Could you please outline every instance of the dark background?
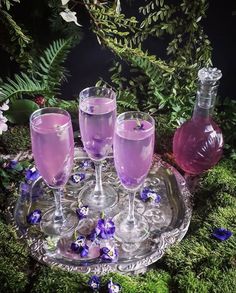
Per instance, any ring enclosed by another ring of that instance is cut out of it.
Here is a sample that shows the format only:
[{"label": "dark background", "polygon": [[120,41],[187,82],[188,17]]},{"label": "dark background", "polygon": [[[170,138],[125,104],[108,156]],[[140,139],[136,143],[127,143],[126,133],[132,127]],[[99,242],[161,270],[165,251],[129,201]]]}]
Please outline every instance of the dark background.
[{"label": "dark background", "polygon": [[[220,1],[214,0],[210,0],[207,14],[207,18],[203,20],[205,32],[208,36],[213,48],[212,57],[213,65],[222,70],[223,76],[220,86],[219,91],[220,96],[236,99],[234,84],[236,81],[236,1],[230,0]],[[82,30],[84,35],[82,41],[72,50],[66,63],[66,67],[70,70],[71,76],[67,83],[63,84],[62,89],[62,97],[66,99],[71,98],[79,93],[84,88],[95,84],[99,77],[109,80],[109,74],[108,70],[112,64],[114,57],[112,53],[98,44],[96,37],[89,29],[89,24],[87,15],[85,11],[80,10],[79,21],[83,26]],[[49,24],[47,20],[49,16],[47,9],[43,12],[44,18],[36,13],[42,13],[42,1],[34,1],[34,9],[32,10],[32,1],[22,1],[22,3],[15,8],[15,13],[14,17],[19,23],[23,23],[33,37],[36,35],[38,39],[47,44],[51,42],[51,36],[48,29]],[[1,50],[0,53],[0,75],[4,80],[6,76],[10,76],[18,70],[17,66],[14,62],[9,60],[9,56]],[[160,41],[154,39],[148,42],[147,46],[151,53],[156,54],[161,57],[164,46]],[[128,6],[127,1],[121,1],[122,11],[132,16],[132,7]],[[139,6],[140,3],[144,3],[144,0],[135,0],[132,5]]]}]

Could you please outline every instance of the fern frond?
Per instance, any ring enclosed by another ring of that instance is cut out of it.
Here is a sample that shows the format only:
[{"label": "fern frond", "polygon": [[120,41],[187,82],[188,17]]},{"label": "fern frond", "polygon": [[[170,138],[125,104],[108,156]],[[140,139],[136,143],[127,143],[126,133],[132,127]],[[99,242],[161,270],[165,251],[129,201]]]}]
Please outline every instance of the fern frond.
[{"label": "fern frond", "polygon": [[53,92],[57,92],[62,80],[66,78],[67,72],[62,64],[66,59],[69,52],[72,46],[72,39],[60,39],[55,41],[44,51],[43,56],[39,58],[39,63],[35,65],[36,69],[36,77],[42,78],[46,87]]},{"label": "fern frond", "polygon": [[40,83],[40,82],[33,78],[29,78],[26,74],[22,73],[20,75],[16,74],[14,80],[9,78],[8,77],[8,82],[1,85],[0,98],[0,102],[9,99],[11,100],[16,98],[20,98],[24,95],[28,95],[33,96],[39,93],[47,95],[49,92],[47,88],[44,83]]}]

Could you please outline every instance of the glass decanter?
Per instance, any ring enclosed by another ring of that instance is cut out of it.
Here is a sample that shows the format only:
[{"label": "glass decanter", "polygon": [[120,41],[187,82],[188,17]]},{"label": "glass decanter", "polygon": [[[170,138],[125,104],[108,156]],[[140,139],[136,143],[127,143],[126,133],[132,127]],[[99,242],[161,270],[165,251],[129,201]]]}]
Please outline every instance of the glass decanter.
[{"label": "glass decanter", "polygon": [[175,131],[173,142],[173,153],[176,161],[180,168],[189,175],[198,175],[206,171],[216,164],[219,160],[221,158],[223,146],[223,138],[221,130],[217,124],[212,119],[212,115],[217,94],[218,82],[222,75],[221,71],[216,68],[203,68],[198,72],[199,84],[195,105],[192,118],[181,125],[182,126]]}]

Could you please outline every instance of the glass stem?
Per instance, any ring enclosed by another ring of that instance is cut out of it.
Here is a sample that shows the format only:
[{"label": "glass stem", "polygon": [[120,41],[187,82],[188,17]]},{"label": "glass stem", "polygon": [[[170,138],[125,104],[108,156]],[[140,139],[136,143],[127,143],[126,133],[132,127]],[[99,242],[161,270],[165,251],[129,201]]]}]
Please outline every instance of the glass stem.
[{"label": "glass stem", "polygon": [[54,222],[64,222],[65,219],[63,214],[61,202],[61,197],[63,193],[63,188],[53,189],[55,201],[55,207]]},{"label": "glass stem", "polygon": [[129,194],[129,210],[127,219],[127,223],[130,228],[133,228],[135,224],[134,211],[134,206],[136,191],[130,191]]},{"label": "glass stem", "polygon": [[96,181],[95,189],[94,191],[96,196],[101,196],[103,195],[102,178],[101,174],[102,170],[102,166],[101,161],[95,161],[94,163],[95,167],[95,171]]}]

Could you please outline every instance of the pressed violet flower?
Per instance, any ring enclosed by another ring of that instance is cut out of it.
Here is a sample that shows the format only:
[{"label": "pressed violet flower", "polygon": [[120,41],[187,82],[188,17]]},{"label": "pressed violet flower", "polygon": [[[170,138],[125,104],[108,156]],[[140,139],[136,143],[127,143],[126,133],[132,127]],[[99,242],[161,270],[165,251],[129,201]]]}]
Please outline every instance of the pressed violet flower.
[{"label": "pressed violet flower", "polygon": [[33,225],[38,224],[41,220],[42,214],[41,210],[37,209],[36,209],[26,216],[27,222],[29,224]]},{"label": "pressed violet flower", "polygon": [[100,257],[103,261],[107,261],[112,262],[116,261],[118,257],[118,252],[117,248],[114,247],[116,246],[108,246],[106,247],[102,247],[100,250]]},{"label": "pressed violet flower", "polygon": [[92,275],[88,282],[88,286],[89,285],[91,289],[95,290],[99,290],[100,286],[100,278],[98,276],[94,275],[93,277]]},{"label": "pressed violet flower", "polygon": [[7,168],[11,169],[15,169],[18,164],[18,161],[14,160],[12,160],[8,163]]},{"label": "pressed violet flower", "polygon": [[83,173],[76,173],[71,176],[71,181],[74,183],[78,183],[85,179],[85,174]]},{"label": "pressed violet flower", "polygon": [[111,278],[107,285],[108,287],[108,292],[111,293],[119,293],[121,290],[121,286],[117,283],[113,283],[112,278]]},{"label": "pressed violet flower", "polygon": [[86,257],[88,255],[89,249],[89,248],[86,243],[86,238],[83,236],[78,236],[76,240],[77,241],[75,241],[71,243],[71,247],[70,247],[73,252],[80,254],[81,257]]},{"label": "pressed violet flower", "polygon": [[161,196],[159,194],[147,187],[145,187],[141,193],[140,195],[141,199],[141,200],[145,202],[149,200],[155,202],[155,203],[159,203],[161,200]]},{"label": "pressed violet flower", "polygon": [[221,241],[224,241],[228,239],[232,236],[233,233],[231,231],[224,228],[215,228],[212,234],[213,237]]},{"label": "pressed violet flower", "polygon": [[79,219],[80,220],[87,217],[89,212],[89,208],[86,204],[86,206],[83,206],[76,209],[76,213]]},{"label": "pressed violet flower", "polygon": [[93,164],[91,160],[84,160],[80,162],[79,165],[81,168],[88,168],[93,167]]},{"label": "pressed violet flower", "polygon": [[114,222],[110,219],[109,220],[103,219],[102,218],[98,220],[97,225],[95,229],[97,236],[103,239],[108,239],[113,237],[115,232],[115,226]]},{"label": "pressed violet flower", "polygon": [[25,174],[26,180],[33,181],[34,181],[39,178],[40,175],[38,171],[35,167],[33,167],[31,168],[26,170],[26,176]]}]

